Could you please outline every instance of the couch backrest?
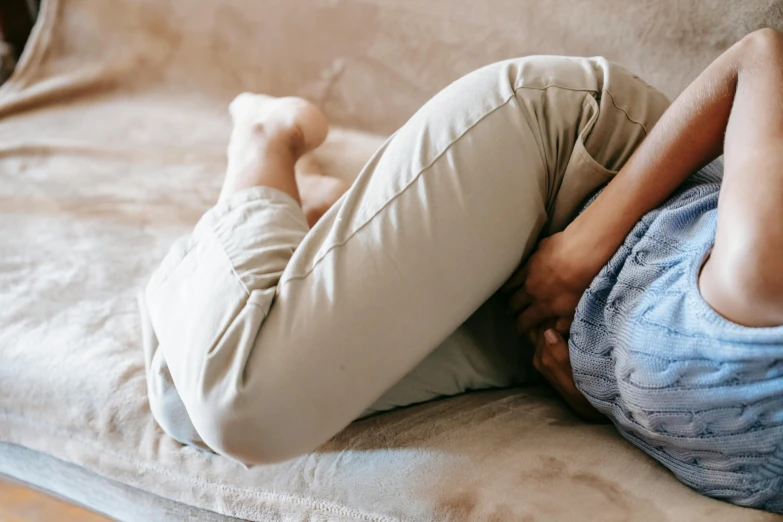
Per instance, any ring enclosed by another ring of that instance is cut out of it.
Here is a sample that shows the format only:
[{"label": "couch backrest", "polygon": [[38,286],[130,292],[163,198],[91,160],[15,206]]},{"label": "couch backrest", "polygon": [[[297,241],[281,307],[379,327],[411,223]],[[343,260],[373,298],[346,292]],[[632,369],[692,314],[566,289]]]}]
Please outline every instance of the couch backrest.
[{"label": "couch backrest", "polygon": [[[748,32],[766,25],[783,29],[782,0],[315,0],[165,0],[60,0],[58,22],[64,28],[53,33],[70,34],[67,52],[72,56],[99,54],[119,74],[118,78],[138,87],[153,82],[157,88],[189,90],[191,95],[215,96],[226,101],[240,90],[307,96],[322,105],[335,123],[385,134],[395,129],[435,92],[463,74],[492,61],[528,54],[602,55],[623,64],[672,97],[685,87],[712,59]],[[89,19],[70,15],[91,12]],[[106,40],[107,24],[113,36]]]}]

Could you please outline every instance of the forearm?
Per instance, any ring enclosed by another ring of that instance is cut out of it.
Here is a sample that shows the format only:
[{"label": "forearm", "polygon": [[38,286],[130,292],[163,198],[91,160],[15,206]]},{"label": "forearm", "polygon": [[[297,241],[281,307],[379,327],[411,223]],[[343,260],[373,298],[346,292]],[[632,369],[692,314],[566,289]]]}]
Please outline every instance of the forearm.
[{"label": "forearm", "polygon": [[[783,206],[783,184],[779,175],[783,170],[783,156],[779,145],[783,139],[783,73],[783,34],[767,28],[748,35],[713,62],[668,109],[635,152],[596,200],[562,232],[540,241],[534,254],[506,285],[513,292],[512,309],[519,314],[517,325],[519,331],[526,332],[552,317],[570,318],[589,284],[620,247],[632,229],[645,214],[662,203],[695,171],[725,152],[725,172],[718,209],[719,218],[713,257],[709,262],[709,291],[736,303],[739,287],[745,292],[744,303],[761,300],[776,305],[768,307],[773,315],[783,322],[783,276],[775,268],[783,264],[783,223],[780,210]],[[756,174],[752,180],[742,175],[743,171]],[[721,312],[714,298],[709,303]]]},{"label": "forearm", "polygon": [[587,241],[592,254],[591,269],[602,266],[614,254],[630,231],[644,214],[661,204],[687,177],[722,153],[724,135],[731,111],[739,72],[743,66],[744,46],[736,44],[717,59],[677,98],[626,164],[591,206],[568,226],[566,233]]}]

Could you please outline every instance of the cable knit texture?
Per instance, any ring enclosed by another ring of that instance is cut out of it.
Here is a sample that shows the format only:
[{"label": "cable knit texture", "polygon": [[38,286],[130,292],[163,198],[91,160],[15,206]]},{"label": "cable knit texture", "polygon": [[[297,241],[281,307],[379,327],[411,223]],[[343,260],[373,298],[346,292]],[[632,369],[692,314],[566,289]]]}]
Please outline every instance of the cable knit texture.
[{"label": "cable knit texture", "polygon": [[731,323],[714,312],[702,298],[697,285],[700,268],[714,241],[722,165],[718,160],[692,177],[686,186],[656,210],[646,215],[632,231],[620,249],[595,279],[578,306],[570,337],[570,351],[576,384],[597,409],[609,416],[625,437],[671,470],[680,480],[700,493],[741,505],[783,513],[783,328],[750,328]]}]

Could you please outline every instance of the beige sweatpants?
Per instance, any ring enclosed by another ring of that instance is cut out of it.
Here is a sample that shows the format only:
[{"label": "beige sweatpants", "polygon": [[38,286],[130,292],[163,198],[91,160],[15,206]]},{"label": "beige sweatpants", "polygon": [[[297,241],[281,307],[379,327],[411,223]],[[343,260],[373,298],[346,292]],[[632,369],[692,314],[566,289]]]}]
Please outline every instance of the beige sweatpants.
[{"label": "beige sweatpants", "polygon": [[510,317],[502,316],[491,297],[533,248],[540,235],[562,230],[589,194],[611,178],[665,110],[667,98],[627,71],[601,58],[535,56],[492,64],[459,79],[429,101],[379,149],[344,196],[311,231],[294,199],[266,186],[244,190],[206,212],[191,234],[176,242],[140,297],[150,405],[157,421],[172,437],[251,463],[278,461],[311,451],[361,415],[468,389],[511,384],[519,380],[525,350],[513,336]]}]

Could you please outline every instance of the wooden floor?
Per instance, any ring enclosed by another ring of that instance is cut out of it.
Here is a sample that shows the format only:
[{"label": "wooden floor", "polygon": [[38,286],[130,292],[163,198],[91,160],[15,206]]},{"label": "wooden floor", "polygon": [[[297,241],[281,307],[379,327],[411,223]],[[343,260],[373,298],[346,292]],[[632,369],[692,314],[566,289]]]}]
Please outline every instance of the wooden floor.
[{"label": "wooden floor", "polygon": [[0,522],[100,522],[108,521],[109,519],[18,484],[12,482],[8,479],[0,476]]}]

